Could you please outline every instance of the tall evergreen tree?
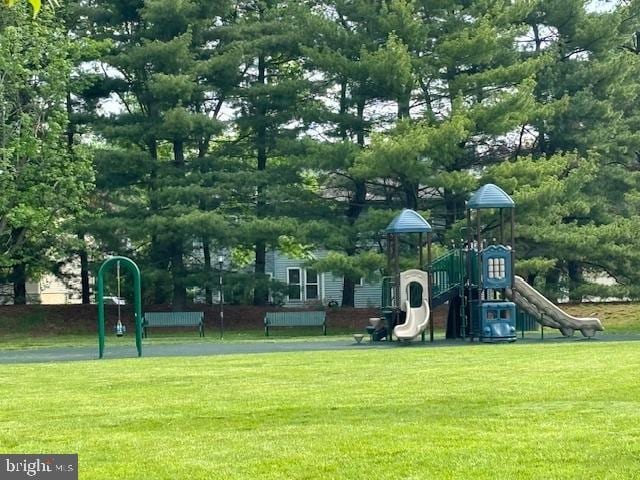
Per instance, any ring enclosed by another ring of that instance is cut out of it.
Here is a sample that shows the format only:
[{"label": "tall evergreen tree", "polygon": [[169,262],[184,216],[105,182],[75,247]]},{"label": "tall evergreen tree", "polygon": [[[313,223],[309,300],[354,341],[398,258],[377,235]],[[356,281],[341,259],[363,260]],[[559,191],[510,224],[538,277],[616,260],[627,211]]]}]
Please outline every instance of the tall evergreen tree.
[{"label": "tall evergreen tree", "polygon": [[304,43],[303,31],[298,28],[300,9],[305,9],[296,2],[284,2],[265,0],[236,2],[233,24],[219,30],[221,40],[231,52],[235,52],[241,60],[238,67],[243,79],[232,93],[232,105],[236,112],[237,137],[226,150],[227,155],[239,159],[249,170],[241,177],[245,184],[240,188],[252,190],[246,198],[249,209],[242,213],[240,231],[244,235],[236,237],[240,246],[252,246],[254,253],[254,304],[263,305],[269,300],[265,264],[267,248],[279,245],[281,237],[295,233],[295,220],[301,213],[296,197],[306,195],[304,181],[291,155],[298,150],[298,134],[305,129],[315,109],[310,82],[303,77],[300,62],[300,45]]},{"label": "tall evergreen tree", "polygon": [[113,50],[102,59],[101,91],[117,96],[120,110],[105,117],[97,127],[111,145],[97,157],[99,181],[104,193],[103,206],[107,214],[95,228],[110,250],[129,254],[139,259],[145,268],[146,283],[155,302],[171,301],[178,309],[185,304],[190,271],[187,260],[195,239],[203,235],[202,218],[193,211],[209,211],[209,225],[217,223],[211,219],[217,212],[208,210],[207,190],[198,187],[203,158],[214,135],[222,129],[216,117],[220,111],[228,77],[212,78],[222,61],[217,58],[217,48],[210,40],[211,30],[217,27],[229,12],[229,2],[175,2],[163,0],[150,0],[146,2],[101,2],[86,11],[93,37],[111,40]]},{"label": "tall evergreen tree", "polygon": [[[637,164],[640,139],[637,134],[638,115],[634,108],[640,93],[638,78],[640,64],[631,43],[637,20],[636,5],[621,6],[608,12],[590,10],[590,2],[579,0],[564,2],[549,0],[540,2],[527,18],[528,32],[523,39],[528,54],[534,56],[545,55],[552,59],[538,74],[534,95],[543,106],[529,124],[522,127],[516,155],[532,153],[530,163],[543,162],[545,158],[563,152],[576,152],[582,159],[558,163],[559,170],[536,188],[549,199],[555,198],[559,208],[540,208],[536,216],[528,216],[521,228],[523,251],[546,261],[533,264],[540,266],[540,271],[530,270],[532,277],[539,273],[543,274],[549,289],[570,291],[572,298],[579,299],[586,293],[605,289],[589,284],[604,271],[615,278],[630,291],[637,282],[635,269],[629,267],[634,263],[633,242],[627,232],[637,230],[633,200],[640,186]],[[583,172],[579,189],[569,188],[565,197],[556,196],[577,172]],[[615,246],[624,244],[630,246],[621,253]],[[589,165],[589,173],[584,173],[584,165]]]},{"label": "tall evergreen tree", "polygon": [[[318,269],[330,271],[344,278],[342,297],[342,306],[354,306],[355,285],[362,276],[368,276],[382,265],[371,252],[374,232],[381,226],[378,222],[371,222],[366,212],[372,196],[368,194],[367,176],[355,168],[356,157],[365,147],[372,129],[379,128],[398,117],[407,117],[410,113],[411,92],[414,79],[412,62],[406,47],[398,35],[405,36],[413,41],[417,30],[416,19],[412,18],[410,2],[336,2],[320,2],[321,6],[307,17],[308,27],[314,38],[312,45],[304,50],[307,67],[324,86],[326,112],[323,118],[323,134],[329,141],[319,143],[308,157],[311,166],[323,172],[323,187],[334,195],[325,196],[326,220],[311,230],[318,242],[335,251],[334,255],[315,263]],[[397,102],[397,112],[391,113],[385,102]]]},{"label": "tall evergreen tree", "polygon": [[536,109],[531,97],[534,75],[544,63],[544,58],[523,59],[517,43],[527,11],[525,5],[518,3],[507,5],[500,1],[468,2],[452,0],[435,4],[428,1],[416,3],[413,15],[421,19],[422,42],[406,48],[419,67],[415,71],[413,99],[420,107],[411,120],[399,122],[394,128],[374,138],[370,151],[363,152],[360,162],[361,171],[370,177],[381,176],[389,179],[399,187],[398,193],[405,197],[405,206],[429,210],[436,225],[450,226],[464,215],[464,200],[475,185],[473,171],[509,158],[509,136],[517,127],[535,114]]},{"label": "tall evergreen tree", "polygon": [[[121,109],[92,122],[106,148],[96,158],[100,191],[95,204],[107,213],[92,228],[107,251],[131,254],[143,265],[153,300],[184,304],[186,285],[211,285],[211,248],[253,251],[254,275],[248,281],[256,305],[267,302],[265,259],[267,248],[311,244],[337,251],[315,266],[344,276],[343,305],[353,305],[355,282],[381,266],[380,257],[370,252],[381,230],[397,208],[407,207],[425,211],[442,240],[459,237],[466,197],[481,181],[499,181],[520,203],[518,250],[522,268],[549,281],[570,276],[576,288],[584,275],[605,271],[630,284],[634,282],[633,255],[615,255],[615,249],[630,244],[624,229],[633,231],[637,197],[637,85],[636,2],[625,2],[612,12],[590,11],[586,1],[418,0],[281,2],[262,0],[236,2],[108,0],[76,2],[80,9],[78,33],[109,41],[112,50],[95,64],[97,81],[84,82],[82,101],[86,112],[99,111],[107,98],[117,99]],[[593,243],[578,241],[583,232],[595,235],[612,248],[593,249]],[[194,241],[201,243],[204,261],[195,266]],[[230,121],[224,126],[215,120],[221,115]]]}]

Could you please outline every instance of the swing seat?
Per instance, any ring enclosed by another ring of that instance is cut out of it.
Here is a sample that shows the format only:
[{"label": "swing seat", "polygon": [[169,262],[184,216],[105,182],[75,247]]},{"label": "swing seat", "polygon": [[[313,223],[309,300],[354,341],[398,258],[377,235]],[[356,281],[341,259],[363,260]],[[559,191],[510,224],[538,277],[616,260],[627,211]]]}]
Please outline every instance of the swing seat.
[{"label": "swing seat", "polygon": [[197,327],[199,332],[199,337],[204,337],[204,312],[145,312],[142,327],[143,325],[143,337],[148,338],[148,328],[161,327]]},{"label": "swing seat", "polygon": [[115,333],[117,337],[121,337],[125,335],[126,333],[126,327],[123,323],[122,325],[120,322],[114,328]]}]

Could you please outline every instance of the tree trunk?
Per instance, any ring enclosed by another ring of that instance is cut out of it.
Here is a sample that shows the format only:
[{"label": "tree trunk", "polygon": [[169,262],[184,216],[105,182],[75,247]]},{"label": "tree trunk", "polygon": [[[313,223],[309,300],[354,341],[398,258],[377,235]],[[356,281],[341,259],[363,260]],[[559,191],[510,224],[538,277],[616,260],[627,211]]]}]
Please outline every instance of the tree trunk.
[{"label": "tree trunk", "polygon": [[[538,131],[537,144],[537,148],[538,152],[542,155],[547,153],[547,146],[546,135],[545,131],[544,120],[540,120],[542,121],[535,125]],[[532,29],[534,37],[535,47],[535,52],[538,53],[541,51],[542,43],[542,39],[540,35],[539,25],[537,24],[532,25]]]},{"label": "tree trunk", "polygon": [[418,186],[408,183],[403,186],[405,194],[405,207],[413,210],[417,210],[418,206]]},{"label": "tree trunk", "polygon": [[13,266],[12,277],[13,286],[14,294],[14,305],[25,305],[27,300],[26,287],[26,268],[24,262]]},{"label": "tree trunk", "polygon": [[364,99],[358,99],[357,106],[357,115],[358,121],[356,137],[357,137],[357,142],[360,147],[364,148],[365,144],[364,114],[365,103]]},{"label": "tree trunk", "polygon": [[[342,120],[346,114],[348,109],[347,96],[347,81],[343,77],[340,84],[340,96],[339,113]],[[339,125],[339,134],[342,141],[346,141],[348,138],[347,128],[344,121],[341,121]]]},{"label": "tree trunk", "polygon": [[[405,195],[405,207],[410,209],[417,210],[418,206],[418,196],[419,184],[413,184],[409,182],[404,182],[403,188]],[[398,119],[410,118],[410,111],[411,89],[404,91],[398,98]]]},{"label": "tree trunk", "polygon": [[528,273],[527,276],[526,280],[529,285],[534,286],[535,286],[535,279],[536,281],[537,274],[533,273]]},{"label": "tree trunk", "polygon": [[398,119],[406,118],[410,118],[410,107],[411,93],[411,89],[408,89],[408,91],[403,92],[403,94],[399,96],[398,101]]},{"label": "tree trunk", "polygon": [[[256,281],[254,291],[254,305],[259,306],[267,304],[269,294],[267,285],[265,281],[266,277],[266,241],[262,240],[257,240],[255,244],[255,277]],[[267,162],[267,144],[266,113],[262,105],[258,111],[258,125],[256,131],[257,169],[260,173],[266,170]],[[257,188],[256,214],[257,218],[264,218],[266,215],[266,203],[264,197],[265,193],[263,184],[259,184]],[[264,84],[266,80],[266,61],[264,55],[260,55],[258,59],[258,84]]]},{"label": "tree trunk", "polygon": [[184,143],[181,141],[174,141],[174,163],[176,167],[180,168],[184,167],[185,162],[184,151]]},{"label": "tree trunk", "polygon": [[[184,245],[182,239],[182,233],[179,231],[172,232],[177,238],[172,241],[170,249],[171,269],[173,286],[172,305],[174,309],[183,310],[187,303],[186,286],[186,272],[183,255],[184,253]],[[183,168],[185,163],[184,156],[184,145],[182,141],[175,141],[173,145],[174,155],[174,163],[177,168]]]},{"label": "tree trunk", "polygon": [[[346,214],[348,223],[352,228],[364,209],[367,190],[365,181],[356,179],[354,182],[354,193],[350,200]],[[345,276],[343,281],[342,302],[342,307],[354,307],[355,303],[355,283],[353,279],[350,279]],[[357,141],[360,147],[364,147],[365,138],[364,125],[364,110],[365,104],[364,99],[359,99],[357,105],[358,122],[357,137]],[[356,237],[350,239],[351,245],[344,250],[348,256],[354,256],[357,252]]]},{"label": "tree trunk", "polygon": [[[362,181],[356,181],[354,187],[354,194],[349,204],[347,215],[349,225],[353,226],[364,209],[366,197],[366,184]],[[355,295],[355,281],[345,276],[343,281],[342,304],[343,307],[354,307]],[[348,256],[354,256],[357,252],[356,238],[351,238],[352,245],[344,250]]]},{"label": "tree trunk", "polygon": [[545,294],[552,296],[557,297],[560,292],[559,287],[561,269],[557,266],[546,272],[545,277]]},{"label": "tree trunk", "polygon": [[347,277],[344,277],[343,290],[342,307],[355,307],[355,282],[351,279]]},{"label": "tree trunk", "polygon": [[[167,245],[158,239],[157,235],[153,234],[151,237],[151,246],[149,255],[152,268],[162,273],[162,275],[157,275],[157,279],[149,287],[153,293],[153,300],[154,304],[160,304],[167,303],[167,289],[164,288],[165,282],[165,277],[168,267],[167,256]],[[151,215],[157,212],[160,208],[156,193],[158,181],[158,153],[157,140],[152,138],[148,141],[147,146],[149,154],[153,161],[151,166],[150,179],[149,195],[150,201],[149,203]]]},{"label": "tree trunk", "polygon": [[567,267],[569,279],[569,300],[576,302],[582,302],[582,296],[576,293],[575,292],[576,288],[580,286],[584,281],[582,267],[580,263],[575,261],[567,261]]},{"label": "tree trunk", "polygon": [[465,212],[465,200],[461,196],[454,193],[449,189],[444,189],[443,194],[446,213],[445,218],[446,226],[447,230],[460,219],[464,218]]},{"label": "tree trunk", "polygon": [[78,238],[83,242],[84,246],[80,249],[79,254],[81,269],[81,292],[82,304],[86,305],[91,303],[91,295],[89,277],[89,268],[88,255],[85,242],[85,238],[84,234],[78,234]]},{"label": "tree trunk", "polygon": [[[91,304],[91,295],[89,279],[89,273],[88,256],[84,233],[78,233],[78,237],[83,246],[80,249],[78,253],[80,260],[80,264],[81,268],[80,272],[81,282],[81,301],[83,305]],[[71,93],[68,89],[66,93],[66,108],[68,120],[67,131],[67,147],[70,153],[73,155],[74,139],[76,127],[73,121],[73,110]]]}]

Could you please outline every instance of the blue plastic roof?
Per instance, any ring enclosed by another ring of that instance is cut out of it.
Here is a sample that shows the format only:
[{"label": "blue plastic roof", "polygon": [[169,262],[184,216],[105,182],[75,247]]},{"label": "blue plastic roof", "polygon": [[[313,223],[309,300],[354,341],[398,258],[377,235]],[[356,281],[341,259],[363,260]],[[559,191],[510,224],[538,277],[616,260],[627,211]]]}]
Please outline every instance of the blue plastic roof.
[{"label": "blue plastic roof", "polygon": [[395,217],[385,229],[385,233],[418,233],[431,232],[432,228],[428,222],[418,213],[410,209],[405,209]]},{"label": "blue plastic roof", "polygon": [[468,208],[476,209],[487,208],[514,208],[515,204],[511,197],[499,187],[493,184],[486,184],[477,190],[471,197],[467,204]]}]

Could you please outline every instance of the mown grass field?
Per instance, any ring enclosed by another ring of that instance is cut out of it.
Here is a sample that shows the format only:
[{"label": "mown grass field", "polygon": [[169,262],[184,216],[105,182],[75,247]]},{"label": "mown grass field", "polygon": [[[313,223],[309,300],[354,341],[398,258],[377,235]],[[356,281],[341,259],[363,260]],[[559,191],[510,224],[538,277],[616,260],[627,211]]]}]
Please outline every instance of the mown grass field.
[{"label": "mown grass field", "polygon": [[151,358],[2,366],[0,373],[0,451],[11,453],[79,453],[80,479],[290,479],[593,478],[636,478],[640,469],[640,342],[570,341],[563,343],[461,346],[436,348],[420,346],[334,352],[309,352],[185,358]]}]

